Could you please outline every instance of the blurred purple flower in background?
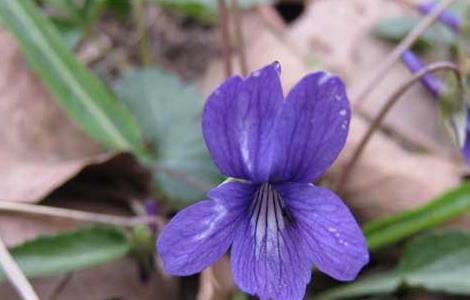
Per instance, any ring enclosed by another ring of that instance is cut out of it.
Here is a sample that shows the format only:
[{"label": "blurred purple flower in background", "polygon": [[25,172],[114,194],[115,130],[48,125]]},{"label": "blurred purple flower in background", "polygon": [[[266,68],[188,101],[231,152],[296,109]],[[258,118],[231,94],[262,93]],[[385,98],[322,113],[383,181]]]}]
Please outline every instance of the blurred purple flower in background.
[{"label": "blurred purple flower in background", "polygon": [[[421,82],[425,88],[435,100],[440,100],[446,88],[446,84],[432,74],[428,74],[421,79]],[[401,58],[406,67],[414,74],[423,69],[423,64],[417,55],[411,50],[406,50],[401,56]],[[439,21],[446,26],[456,35],[460,33],[461,21],[450,11],[444,11],[439,17]],[[470,165],[470,110],[468,107],[467,109],[466,130],[465,139],[461,148],[462,154],[468,165]],[[421,14],[425,15],[431,12],[437,5],[434,1],[433,2],[419,4],[415,7]]]},{"label": "blurred purple flower in background", "polygon": [[[458,33],[460,29],[461,24],[460,20],[451,12],[449,11],[445,11],[439,15],[439,21],[446,25],[450,29],[455,33]],[[437,3],[435,2],[430,2],[426,3],[421,3],[416,6],[416,8],[421,14],[426,15],[430,13],[437,5]]]},{"label": "blurred purple flower in background", "polygon": [[369,259],[366,241],[360,228],[349,210],[337,195],[327,189],[316,186],[310,183],[319,178],[334,161],[344,146],[348,132],[350,117],[350,108],[343,83],[339,78],[322,72],[306,75],[284,98],[280,82],[280,67],[277,62],[253,73],[246,79],[235,76],[228,79],[210,96],[204,109],[202,125],[204,137],[212,158],[222,174],[230,179],[208,192],[208,199],[190,206],[176,215],[162,232],[157,245],[166,271],[170,274],[183,276],[197,273],[217,261],[231,248],[231,259],[233,278],[241,290],[264,299],[302,299],[311,276],[312,266],[339,280],[353,280]]},{"label": "blurred purple flower in background", "polygon": [[[424,77],[421,81],[424,86],[427,90],[434,98],[438,100],[440,96],[441,96],[445,89],[445,84],[436,77],[431,74]],[[401,57],[404,64],[412,73],[416,73],[420,71],[423,67],[423,65],[419,58],[414,54],[412,50],[408,50],[403,53]],[[456,35],[460,32],[461,22],[451,11],[444,11],[439,17],[439,21],[450,29]],[[437,5],[435,2],[429,2],[427,3],[423,3],[416,5],[416,10],[422,14],[425,15],[431,12]]]}]

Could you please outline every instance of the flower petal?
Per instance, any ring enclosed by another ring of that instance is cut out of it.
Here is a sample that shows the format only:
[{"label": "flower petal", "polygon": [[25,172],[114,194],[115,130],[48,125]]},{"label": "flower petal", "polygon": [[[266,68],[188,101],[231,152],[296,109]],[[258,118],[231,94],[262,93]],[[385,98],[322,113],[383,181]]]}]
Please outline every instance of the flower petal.
[{"label": "flower petal", "polygon": [[275,161],[276,166],[271,179],[275,181],[310,182],[320,176],[334,161],[344,146],[348,132],[350,116],[350,107],[343,82],[337,77],[328,75],[322,71],[305,76],[290,92],[283,106],[279,119],[278,130],[279,149]]},{"label": "flower petal", "polygon": [[306,253],[307,248],[301,236],[290,226],[288,218],[283,214],[282,201],[277,193],[267,184],[263,184],[254,196],[252,204],[245,214],[249,216],[241,221],[233,242],[231,256],[233,277],[239,288],[246,292],[264,299],[303,299],[307,283],[310,281],[312,264],[311,260]]},{"label": "flower petal", "polygon": [[274,150],[273,146],[274,122],[277,117],[283,98],[279,77],[279,65],[275,63],[255,72],[244,81],[239,77],[232,77],[222,84],[208,99],[203,114],[202,129],[207,146],[216,164],[224,176],[245,179],[255,182],[263,182],[269,178]]},{"label": "flower petal", "polygon": [[235,182],[231,182],[222,185],[210,191],[208,195],[211,200],[202,201],[192,205],[179,212],[164,229],[159,238],[157,245],[158,251],[162,259],[165,271],[169,274],[183,276],[197,273],[218,260],[229,248],[233,239],[233,232],[239,222],[240,213],[245,210],[255,190],[252,185]]},{"label": "flower petal", "polygon": [[341,281],[347,281],[355,279],[358,273],[369,261],[369,257],[366,240],[359,226],[349,210],[339,197],[329,190],[309,184],[295,183],[287,183],[274,186],[285,202],[292,216],[297,227],[297,234],[302,236],[309,248],[309,254],[315,266],[321,271]]}]

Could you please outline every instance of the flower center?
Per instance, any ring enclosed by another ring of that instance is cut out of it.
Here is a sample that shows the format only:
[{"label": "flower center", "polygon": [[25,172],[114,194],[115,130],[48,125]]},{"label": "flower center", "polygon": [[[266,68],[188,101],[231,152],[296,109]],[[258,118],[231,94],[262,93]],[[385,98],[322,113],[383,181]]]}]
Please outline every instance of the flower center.
[{"label": "flower center", "polygon": [[[287,226],[292,223],[292,219],[290,217],[284,202],[280,194],[269,184],[267,183],[261,185],[257,192],[255,193],[254,200],[251,205],[250,210],[250,224],[258,246],[265,245],[268,251],[273,248],[278,246],[280,232]],[[261,249],[261,247],[257,247],[257,249]]]}]

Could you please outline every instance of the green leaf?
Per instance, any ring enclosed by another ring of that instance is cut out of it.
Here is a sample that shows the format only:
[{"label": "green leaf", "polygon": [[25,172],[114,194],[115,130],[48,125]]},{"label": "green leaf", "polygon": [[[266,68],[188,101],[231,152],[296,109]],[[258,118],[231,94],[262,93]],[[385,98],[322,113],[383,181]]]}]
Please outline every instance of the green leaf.
[{"label": "green leaf", "polygon": [[67,48],[71,50],[71,51],[76,47],[80,40],[82,35],[82,31],[80,27],[66,22],[59,21],[59,20],[52,21],[61,35],[62,38]]},{"label": "green leaf", "polygon": [[392,272],[368,276],[354,283],[339,286],[326,291],[314,297],[317,300],[328,300],[352,298],[368,295],[375,295],[388,294],[392,293],[400,288],[401,282],[399,276],[393,272]]},{"label": "green leaf", "polygon": [[[417,25],[420,20],[418,17],[398,17],[396,18],[386,19],[377,23],[373,30],[373,34],[380,38],[394,42],[397,42],[401,40]],[[454,45],[456,41],[455,35],[445,26],[441,24],[435,24],[422,35],[419,40],[429,45],[439,44],[448,45]]]},{"label": "green leaf", "polygon": [[440,196],[421,207],[411,210],[389,217],[371,222],[364,227],[364,232],[367,238],[370,250],[376,250],[397,242],[427,229],[433,228],[447,221],[462,215],[470,210],[470,183],[466,183],[445,194]]},{"label": "green leaf", "polygon": [[[99,265],[124,256],[130,251],[130,245],[122,231],[109,227],[98,226],[81,229],[76,231],[59,234],[54,236],[42,237],[27,242],[17,247],[11,249],[11,254],[28,278],[50,276],[87,268]],[[0,281],[5,280],[5,274],[0,271]]]},{"label": "green leaf", "polygon": [[109,149],[126,150],[132,150],[138,153],[142,153],[140,132],[137,124],[130,114],[119,105],[102,83],[77,61],[67,48],[56,29],[47,18],[43,16],[36,5],[30,0],[18,0],[12,1],[0,0],[0,17],[2,21],[15,36],[31,66],[54,96],[56,100],[68,114],[84,131],[98,142]]},{"label": "green leaf", "polygon": [[177,203],[178,201],[189,202],[203,199],[205,191],[189,184],[182,176],[205,182],[208,187],[222,181],[210,158],[203,142],[200,126],[200,122],[203,100],[202,96],[191,86],[184,85],[174,76],[155,69],[141,69],[129,74],[120,80],[115,87],[115,93],[132,112],[143,128],[145,140],[152,150],[156,159],[155,163],[162,168],[170,170],[179,176],[172,176],[167,172],[160,172],[156,170],[155,176],[161,190]]},{"label": "green leaf", "polygon": [[417,288],[424,288],[433,291],[462,295],[470,295],[470,233],[455,231],[448,231],[439,233],[433,233],[422,236],[409,243],[406,248],[404,256],[395,270],[375,275],[358,281],[358,282],[332,289],[318,296],[317,299],[325,300],[342,299],[377,294],[390,293],[402,287]]}]

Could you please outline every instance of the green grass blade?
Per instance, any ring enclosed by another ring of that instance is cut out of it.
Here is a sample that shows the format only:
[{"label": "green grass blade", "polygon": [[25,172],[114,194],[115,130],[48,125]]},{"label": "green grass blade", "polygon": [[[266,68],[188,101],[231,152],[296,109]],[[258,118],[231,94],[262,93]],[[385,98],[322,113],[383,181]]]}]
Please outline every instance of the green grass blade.
[{"label": "green grass blade", "polygon": [[84,131],[102,145],[108,149],[141,151],[141,136],[139,128],[133,118],[114,98],[102,83],[83,66],[77,61],[67,48],[56,29],[31,0],[0,0],[0,17],[2,22],[17,39],[30,65],[50,91],[58,103],[79,126]]},{"label": "green grass blade", "polygon": [[470,210],[470,183],[466,183],[445,194],[438,197],[427,204],[418,208],[411,210],[389,217],[371,222],[364,227],[364,232],[367,238],[370,250],[376,250],[392,244],[424,230],[433,228],[445,222],[462,215]]},{"label": "green grass blade", "polygon": [[[10,249],[11,254],[27,277],[32,278],[56,275],[87,268],[99,265],[124,256],[130,251],[131,247],[124,233],[118,229],[100,226],[96,226],[51,236],[44,236]],[[6,279],[0,267],[0,282]]]}]

